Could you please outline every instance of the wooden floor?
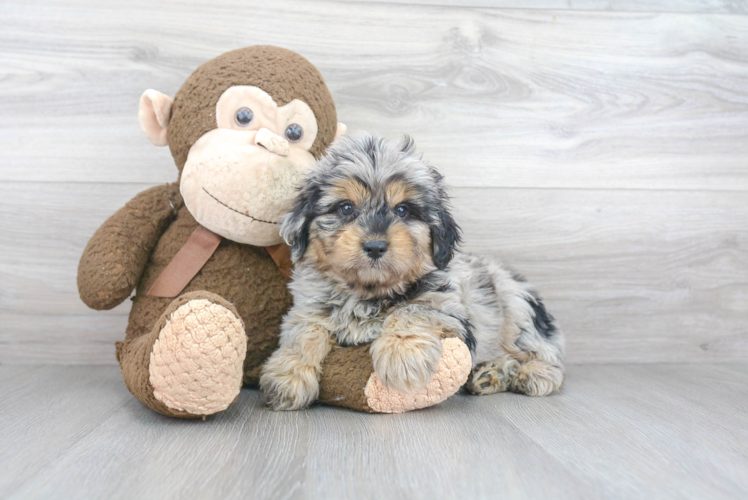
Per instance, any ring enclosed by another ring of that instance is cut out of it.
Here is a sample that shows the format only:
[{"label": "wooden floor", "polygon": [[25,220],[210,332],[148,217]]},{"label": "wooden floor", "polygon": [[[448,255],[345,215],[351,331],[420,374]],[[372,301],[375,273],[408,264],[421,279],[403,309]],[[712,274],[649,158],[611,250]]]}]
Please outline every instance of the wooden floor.
[{"label": "wooden floor", "polygon": [[261,392],[243,389],[239,401],[224,414],[205,421],[181,421],[160,416],[139,403],[125,390],[116,367],[0,366],[0,498],[157,498],[275,498],[456,498],[467,499],[490,498],[693,498],[697,499],[748,498],[748,366],[742,365],[635,365],[572,365],[564,392],[544,399],[508,394],[481,397],[458,395],[437,407],[401,415],[371,415],[324,407],[294,413],[273,413],[263,408]]}]

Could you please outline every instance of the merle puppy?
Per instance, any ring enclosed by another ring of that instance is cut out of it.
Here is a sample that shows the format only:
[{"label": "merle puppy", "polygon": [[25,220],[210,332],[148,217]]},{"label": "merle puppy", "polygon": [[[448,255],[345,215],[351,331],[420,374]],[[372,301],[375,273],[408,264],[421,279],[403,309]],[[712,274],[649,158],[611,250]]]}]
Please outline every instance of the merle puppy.
[{"label": "merle puppy", "polygon": [[444,334],[458,335],[470,349],[474,366],[465,388],[477,395],[509,390],[533,396],[549,395],[560,388],[564,380],[563,337],[537,293],[525,280],[494,260],[459,252],[455,248],[460,240],[460,230],[453,219],[442,176],[422,160],[410,138],[397,141],[370,136],[345,137],[312,169],[280,231],[290,247],[295,268],[290,286],[295,303],[283,322],[279,348],[264,365],[260,384],[271,407],[280,411],[306,408],[318,398],[321,364],[334,344],[349,345],[369,343],[374,369],[386,386],[409,393],[427,385],[438,368]]}]

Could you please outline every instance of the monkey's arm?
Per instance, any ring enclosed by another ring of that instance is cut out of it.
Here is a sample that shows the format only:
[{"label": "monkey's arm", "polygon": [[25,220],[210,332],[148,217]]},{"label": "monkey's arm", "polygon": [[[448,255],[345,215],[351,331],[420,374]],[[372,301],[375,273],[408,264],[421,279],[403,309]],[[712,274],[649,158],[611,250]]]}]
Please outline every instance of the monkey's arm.
[{"label": "monkey's arm", "polygon": [[139,282],[141,275],[154,247],[183,204],[178,183],[154,187],[140,193],[108,219],[95,233],[87,244],[79,263],[77,280],[80,296],[84,303],[94,309],[100,310],[111,309],[125,300]]}]

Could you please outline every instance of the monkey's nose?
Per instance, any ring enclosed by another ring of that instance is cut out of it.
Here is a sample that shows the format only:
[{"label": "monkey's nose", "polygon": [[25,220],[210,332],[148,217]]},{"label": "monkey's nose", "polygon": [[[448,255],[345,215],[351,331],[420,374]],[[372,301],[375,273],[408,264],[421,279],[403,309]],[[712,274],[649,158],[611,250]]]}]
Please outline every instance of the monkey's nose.
[{"label": "monkey's nose", "polygon": [[366,241],[363,245],[363,250],[366,255],[373,260],[377,260],[383,255],[385,254],[388,248],[388,244],[386,241],[378,240],[373,240],[371,241]]},{"label": "monkey's nose", "polygon": [[262,128],[257,131],[255,138],[255,143],[265,148],[269,151],[282,156],[287,156],[290,151],[289,143],[284,139],[266,128]]}]

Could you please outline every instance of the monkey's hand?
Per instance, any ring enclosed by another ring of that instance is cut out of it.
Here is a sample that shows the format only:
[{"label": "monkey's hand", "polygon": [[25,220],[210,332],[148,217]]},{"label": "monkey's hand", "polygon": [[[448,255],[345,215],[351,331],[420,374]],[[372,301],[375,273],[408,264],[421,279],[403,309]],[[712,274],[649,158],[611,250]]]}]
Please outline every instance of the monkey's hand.
[{"label": "monkey's hand", "polygon": [[98,310],[111,309],[126,299],[138,283],[150,255],[157,242],[183,204],[178,184],[174,183],[151,188],[139,194],[113,215],[97,230],[85,248],[79,264],[77,282],[81,299],[90,307]]},{"label": "monkey's hand", "polygon": [[386,386],[407,393],[411,393],[425,387],[431,380],[437,371],[442,353],[441,337],[443,330],[438,320],[440,313],[416,306],[406,306],[389,315],[385,320],[381,335],[372,344],[370,349],[374,370]]}]

